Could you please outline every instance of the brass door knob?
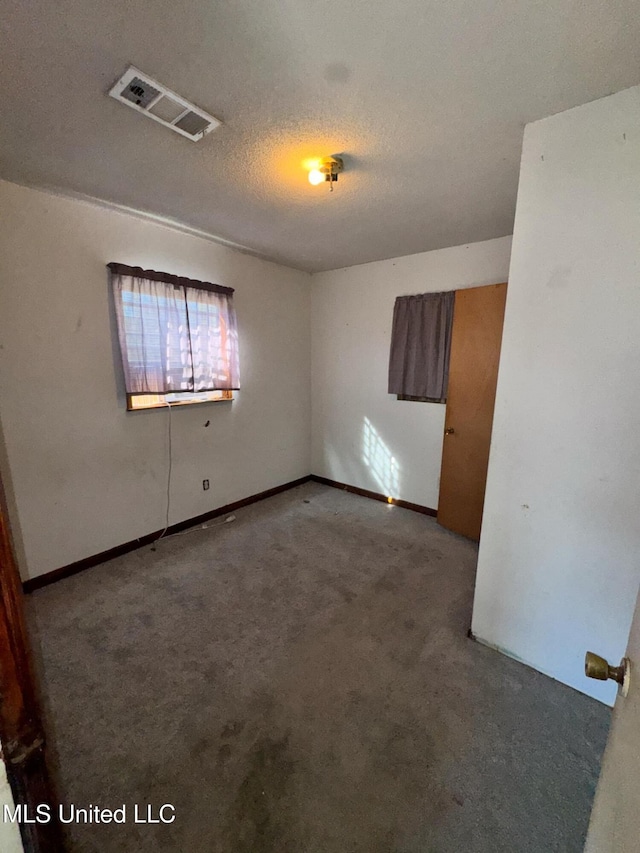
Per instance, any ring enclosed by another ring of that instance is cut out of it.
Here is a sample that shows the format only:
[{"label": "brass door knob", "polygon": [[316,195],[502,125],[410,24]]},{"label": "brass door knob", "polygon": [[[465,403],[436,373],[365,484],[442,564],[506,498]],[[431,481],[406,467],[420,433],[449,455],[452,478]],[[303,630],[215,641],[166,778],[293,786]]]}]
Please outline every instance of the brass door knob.
[{"label": "brass door knob", "polygon": [[455,433],[455,432],[454,428],[450,427],[445,429],[445,435],[451,435]]},{"label": "brass door knob", "polygon": [[610,666],[607,660],[600,656],[588,651],[585,657],[585,673],[587,677],[605,681],[609,679],[616,681],[619,685],[623,686],[625,682],[625,677],[628,667],[628,661],[624,657],[618,667]]}]

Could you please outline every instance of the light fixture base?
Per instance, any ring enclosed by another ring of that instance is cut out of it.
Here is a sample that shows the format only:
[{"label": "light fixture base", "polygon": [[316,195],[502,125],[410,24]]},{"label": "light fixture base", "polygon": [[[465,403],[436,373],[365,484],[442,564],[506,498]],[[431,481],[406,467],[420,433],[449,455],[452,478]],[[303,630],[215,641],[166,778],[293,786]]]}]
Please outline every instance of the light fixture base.
[{"label": "light fixture base", "polygon": [[320,166],[320,171],[325,174],[325,181],[336,181],[338,178],[338,174],[343,171],[344,167],[343,161],[341,157],[333,156],[322,158]]},{"label": "light fixture base", "polygon": [[309,182],[313,185],[317,185],[324,182],[330,182],[330,191],[333,191],[333,183],[337,181],[339,173],[343,171],[344,166],[342,158],[338,156],[333,155],[319,159],[309,173]]}]

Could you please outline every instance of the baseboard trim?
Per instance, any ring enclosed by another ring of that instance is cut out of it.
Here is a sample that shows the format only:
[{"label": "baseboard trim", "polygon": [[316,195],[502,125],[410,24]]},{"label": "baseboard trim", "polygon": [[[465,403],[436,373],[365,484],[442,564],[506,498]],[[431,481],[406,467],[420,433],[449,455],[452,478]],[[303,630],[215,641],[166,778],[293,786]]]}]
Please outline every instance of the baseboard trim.
[{"label": "baseboard trim", "polygon": [[[399,499],[390,498],[380,493],[339,482],[317,475],[312,474],[217,508],[201,515],[182,521],[170,526],[165,535],[169,536],[213,519],[222,515],[229,514],[244,507],[276,495],[311,481],[353,493],[365,497],[433,517],[437,517],[437,510],[424,506]],[[144,536],[30,579],[23,581],[23,589],[25,593],[30,593],[63,579],[145,546],[152,544],[162,534],[162,528]]]},{"label": "baseboard trim", "polygon": [[339,482],[317,475],[311,474],[309,480],[346,491],[375,500],[379,501],[433,517],[437,517],[437,510],[432,508],[399,499],[388,497],[380,493]]},{"label": "baseboard trim", "polygon": [[[152,543],[161,535],[162,528],[144,536],[54,570],[33,578],[25,580],[22,585],[25,593],[29,593],[46,586]],[[271,497],[308,482],[312,479],[311,474],[298,479],[266,490],[262,492],[220,507],[195,517],[176,523],[168,528],[165,535],[169,536],[223,515],[229,514],[244,507]]]}]

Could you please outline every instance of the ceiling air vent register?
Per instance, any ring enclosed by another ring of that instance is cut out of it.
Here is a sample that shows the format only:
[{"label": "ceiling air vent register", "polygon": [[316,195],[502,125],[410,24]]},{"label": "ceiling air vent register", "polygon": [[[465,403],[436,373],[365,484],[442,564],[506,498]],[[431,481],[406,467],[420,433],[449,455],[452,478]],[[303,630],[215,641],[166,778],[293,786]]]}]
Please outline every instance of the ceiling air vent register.
[{"label": "ceiling air vent register", "polygon": [[109,95],[119,101],[160,123],[192,141],[198,141],[211,131],[220,125],[220,121],[138,70],[132,65],[110,90]]}]

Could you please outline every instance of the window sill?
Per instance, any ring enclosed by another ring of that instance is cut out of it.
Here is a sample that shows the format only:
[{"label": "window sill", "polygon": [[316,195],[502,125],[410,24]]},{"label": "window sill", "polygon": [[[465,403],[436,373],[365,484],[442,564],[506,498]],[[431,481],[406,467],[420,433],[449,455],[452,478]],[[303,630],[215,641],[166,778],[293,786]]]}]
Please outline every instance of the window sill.
[{"label": "window sill", "polygon": [[232,391],[220,391],[216,392],[208,392],[179,399],[166,399],[178,396],[174,394],[166,395],[127,395],[127,411],[143,411],[157,409],[166,409],[168,405],[172,408],[177,407],[215,403],[227,403],[232,402],[234,398]]},{"label": "window sill", "polygon": [[402,401],[417,402],[425,403],[446,404],[446,400],[442,400],[434,398],[421,396],[405,395],[396,395],[398,401]]}]

